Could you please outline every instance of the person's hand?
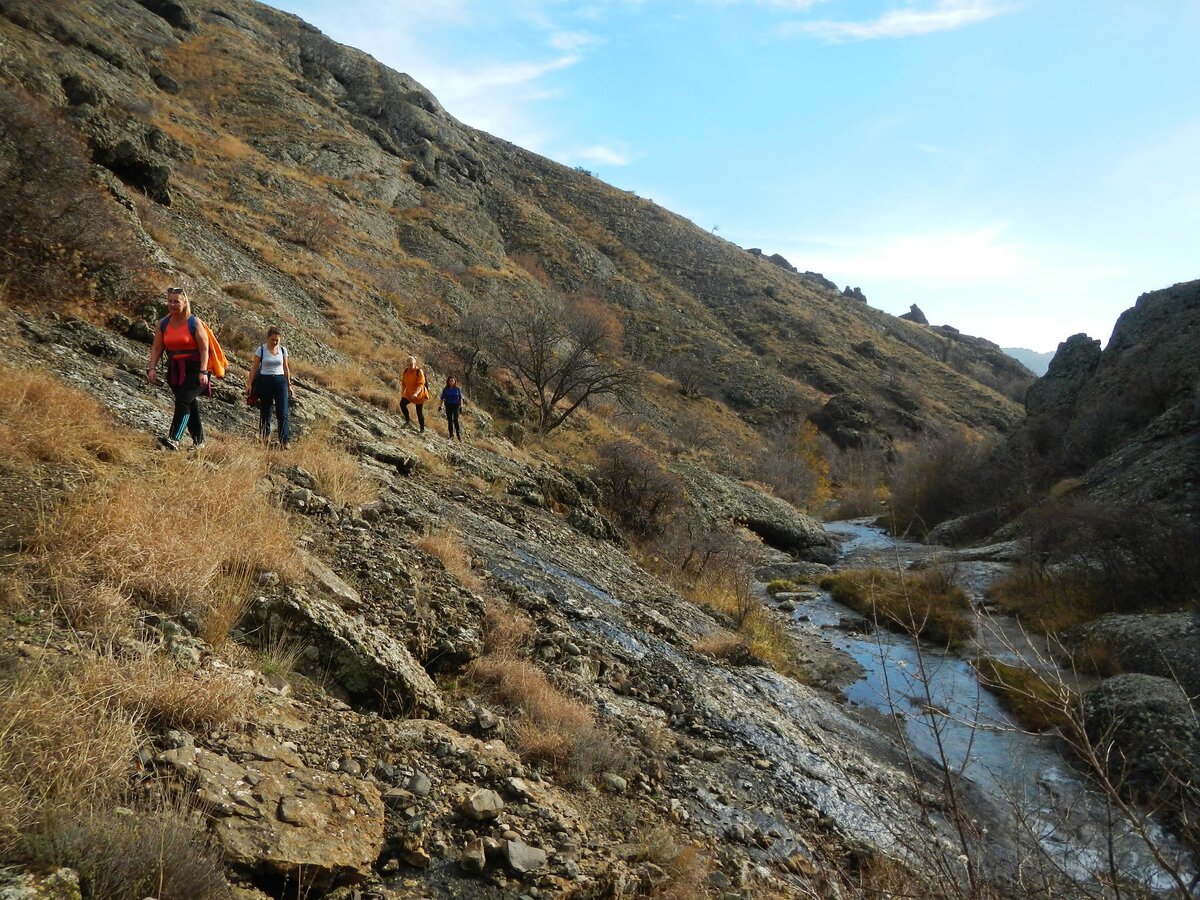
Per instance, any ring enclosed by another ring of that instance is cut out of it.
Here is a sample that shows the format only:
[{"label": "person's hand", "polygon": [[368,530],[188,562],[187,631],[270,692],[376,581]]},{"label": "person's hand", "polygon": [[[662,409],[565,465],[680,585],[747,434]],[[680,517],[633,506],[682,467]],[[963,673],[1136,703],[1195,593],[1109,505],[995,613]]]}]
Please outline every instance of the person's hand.
[{"label": "person's hand", "polygon": [[158,385],[158,375],[156,369],[152,369],[147,371],[147,376],[148,382],[152,385]]}]

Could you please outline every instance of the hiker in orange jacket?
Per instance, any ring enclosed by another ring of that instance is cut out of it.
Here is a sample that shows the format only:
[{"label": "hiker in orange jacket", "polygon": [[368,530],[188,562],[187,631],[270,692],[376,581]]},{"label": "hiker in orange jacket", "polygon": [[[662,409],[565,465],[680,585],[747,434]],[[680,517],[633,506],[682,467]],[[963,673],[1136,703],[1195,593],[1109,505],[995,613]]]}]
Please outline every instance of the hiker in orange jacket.
[{"label": "hiker in orange jacket", "polygon": [[424,433],[425,427],[423,404],[429,399],[429,392],[426,385],[425,373],[417,364],[416,357],[408,356],[401,378],[402,395],[400,403],[406,424],[411,425],[411,419],[407,408],[410,403],[415,405],[420,431]]},{"label": "hiker in orange jacket", "polygon": [[168,383],[174,395],[174,411],[168,435],[159,440],[164,449],[177,450],[186,426],[196,450],[204,446],[204,438],[197,397],[211,391],[209,365],[210,347],[206,330],[198,317],[192,315],[190,301],[183,287],[169,287],[167,291],[168,315],[161,320],[155,332],[147,374],[149,384],[158,384],[157,364],[165,351],[168,362]]}]

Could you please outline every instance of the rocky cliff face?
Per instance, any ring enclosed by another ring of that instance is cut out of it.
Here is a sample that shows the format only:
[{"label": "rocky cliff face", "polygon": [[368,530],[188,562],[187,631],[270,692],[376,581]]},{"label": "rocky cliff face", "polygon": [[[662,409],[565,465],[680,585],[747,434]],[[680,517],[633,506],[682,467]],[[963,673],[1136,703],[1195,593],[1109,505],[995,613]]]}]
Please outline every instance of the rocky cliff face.
[{"label": "rocky cliff face", "polygon": [[1030,419],[1024,428],[1049,461],[1051,477],[1079,476],[1089,495],[1126,502],[1161,502],[1194,515],[1200,512],[1200,439],[1200,394],[1200,356],[1195,352],[1200,340],[1200,282],[1189,282],[1146,294],[1119,318],[1108,346],[1101,352],[1099,342],[1079,334],[1060,345],[1047,373],[1030,388],[1025,402]]}]

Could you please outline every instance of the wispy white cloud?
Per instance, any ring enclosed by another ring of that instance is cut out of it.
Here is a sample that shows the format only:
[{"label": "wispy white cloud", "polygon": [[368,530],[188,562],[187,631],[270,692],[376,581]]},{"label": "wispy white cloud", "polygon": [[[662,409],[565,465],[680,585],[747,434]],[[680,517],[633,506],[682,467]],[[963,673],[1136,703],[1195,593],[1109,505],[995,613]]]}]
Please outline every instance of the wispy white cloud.
[{"label": "wispy white cloud", "polygon": [[624,146],[613,146],[600,144],[581,148],[565,154],[565,160],[568,164],[585,163],[613,166],[626,166],[642,155]]},{"label": "wispy white cloud", "polygon": [[1016,276],[1028,270],[1031,264],[1028,248],[1004,238],[1005,225],[993,225],[959,231],[887,234],[870,237],[810,241],[783,255],[800,268],[864,279],[959,281],[983,281]]},{"label": "wispy white cloud", "polygon": [[822,20],[784,23],[777,31],[784,37],[810,36],[832,43],[839,43],[880,39],[909,37],[953,30],[990,19],[1009,11],[1012,6],[995,0],[937,0],[930,4],[922,6],[909,5],[888,10],[873,19],[861,20]]},{"label": "wispy white cloud", "polygon": [[587,32],[575,31],[560,31],[550,34],[549,43],[551,47],[561,52],[568,53],[578,52],[599,43],[599,38],[595,35]]}]

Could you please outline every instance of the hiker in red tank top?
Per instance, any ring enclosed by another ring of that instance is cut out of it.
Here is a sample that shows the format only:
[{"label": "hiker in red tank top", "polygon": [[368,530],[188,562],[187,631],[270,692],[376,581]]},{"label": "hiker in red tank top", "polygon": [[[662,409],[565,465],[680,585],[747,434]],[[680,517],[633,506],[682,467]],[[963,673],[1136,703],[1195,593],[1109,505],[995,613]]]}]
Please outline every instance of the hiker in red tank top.
[{"label": "hiker in red tank top", "polygon": [[168,316],[160,322],[156,329],[147,374],[150,384],[158,384],[157,364],[165,351],[168,362],[168,383],[174,395],[174,411],[169,433],[159,441],[167,449],[177,449],[185,427],[189,433],[196,449],[205,445],[197,397],[209,388],[209,344],[205,330],[199,319],[191,314],[190,301],[183,288],[173,287],[167,290]]}]

